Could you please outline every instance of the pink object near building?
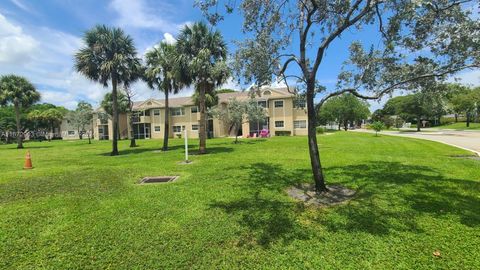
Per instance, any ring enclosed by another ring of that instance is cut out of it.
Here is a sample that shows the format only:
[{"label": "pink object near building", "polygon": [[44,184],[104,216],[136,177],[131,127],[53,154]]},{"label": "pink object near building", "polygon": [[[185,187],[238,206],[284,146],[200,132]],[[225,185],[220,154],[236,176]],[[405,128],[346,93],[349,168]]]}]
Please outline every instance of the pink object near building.
[{"label": "pink object near building", "polygon": [[266,129],[262,129],[260,132],[260,137],[265,138],[270,136],[269,132],[270,131]]}]

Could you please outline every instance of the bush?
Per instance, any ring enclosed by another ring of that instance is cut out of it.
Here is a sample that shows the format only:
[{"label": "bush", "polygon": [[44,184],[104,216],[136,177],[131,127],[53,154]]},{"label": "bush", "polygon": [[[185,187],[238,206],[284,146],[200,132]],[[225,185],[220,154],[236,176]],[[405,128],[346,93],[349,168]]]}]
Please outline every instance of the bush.
[{"label": "bush", "polygon": [[322,134],[326,132],[326,128],[324,127],[319,127],[321,126],[317,127],[316,128],[316,133],[318,134]]},{"label": "bush", "polygon": [[275,136],[289,136],[291,135],[291,131],[275,131]]},{"label": "bush", "polygon": [[371,124],[371,128],[376,131],[376,134],[374,135],[378,136],[378,132],[379,132],[384,129],[385,129],[385,127],[384,123],[379,121],[376,121]]}]

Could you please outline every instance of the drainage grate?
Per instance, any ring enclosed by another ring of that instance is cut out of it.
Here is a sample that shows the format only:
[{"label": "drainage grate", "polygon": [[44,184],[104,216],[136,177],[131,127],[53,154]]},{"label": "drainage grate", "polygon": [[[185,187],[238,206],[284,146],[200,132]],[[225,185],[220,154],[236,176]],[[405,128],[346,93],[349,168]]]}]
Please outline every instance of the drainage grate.
[{"label": "drainage grate", "polygon": [[140,184],[160,183],[163,183],[172,182],[178,179],[178,176],[155,176],[151,177],[143,177],[145,178],[141,179]]}]

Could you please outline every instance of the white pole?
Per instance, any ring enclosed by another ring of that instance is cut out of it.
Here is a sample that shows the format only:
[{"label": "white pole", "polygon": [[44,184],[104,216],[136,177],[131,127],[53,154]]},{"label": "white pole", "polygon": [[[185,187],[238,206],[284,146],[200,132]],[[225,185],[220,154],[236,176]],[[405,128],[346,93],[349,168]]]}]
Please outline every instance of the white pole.
[{"label": "white pole", "polygon": [[185,129],[184,131],[185,137],[184,135],[185,139],[185,163],[188,163],[189,162],[188,157],[188,142],[187,133],[187,129]]}]

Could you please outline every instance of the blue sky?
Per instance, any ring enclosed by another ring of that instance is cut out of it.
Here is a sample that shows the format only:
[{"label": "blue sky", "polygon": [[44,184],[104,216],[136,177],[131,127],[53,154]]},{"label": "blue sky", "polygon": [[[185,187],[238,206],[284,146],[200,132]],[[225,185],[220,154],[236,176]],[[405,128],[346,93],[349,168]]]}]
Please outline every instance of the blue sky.
[{"label": "blue sky", "polygon": [[[82,45],[81,37],[85,31],[97,24],[104,24],[121,27],[134,38],[140,56],[156,43],[162,40],[172,40],[182,26],[194,21],[202,20],[202,15],[193,5],[191,0],[163,1],[157,0],[10,0],[1,0],[0,5],[0,74],[15,73],[26,77],[34,83],[42,95],[42,101],[64,106],[73,110],[79,100],[87,100],[96,106],[108,89],[86,79],[73,70],[73,55]],[[330,88],[334,86],[337,74],[346,55],[346,49],[351,40],[373,41],[374,37],[367,28],[361,35],[346,34],[342,39],[332,44],[323,63],[318,77],[321,82]],[[233,40],[242,38],[241,26],[242,18],[237,15],[232,15],[219,25],[219,28],[231,49]],[[138,83],[133,86],[138,100],[151,97],[162,98],[160,93],[151,90],[142,83]],[[458,75],[465,83],[480,85],[479,72],[470,71]],[[191,96],[192,89],[185,89],[178,96]],[[225,87],[239,87],[231,80]],[[377,109],[382,103],[374,102],[371,109]]]}]

